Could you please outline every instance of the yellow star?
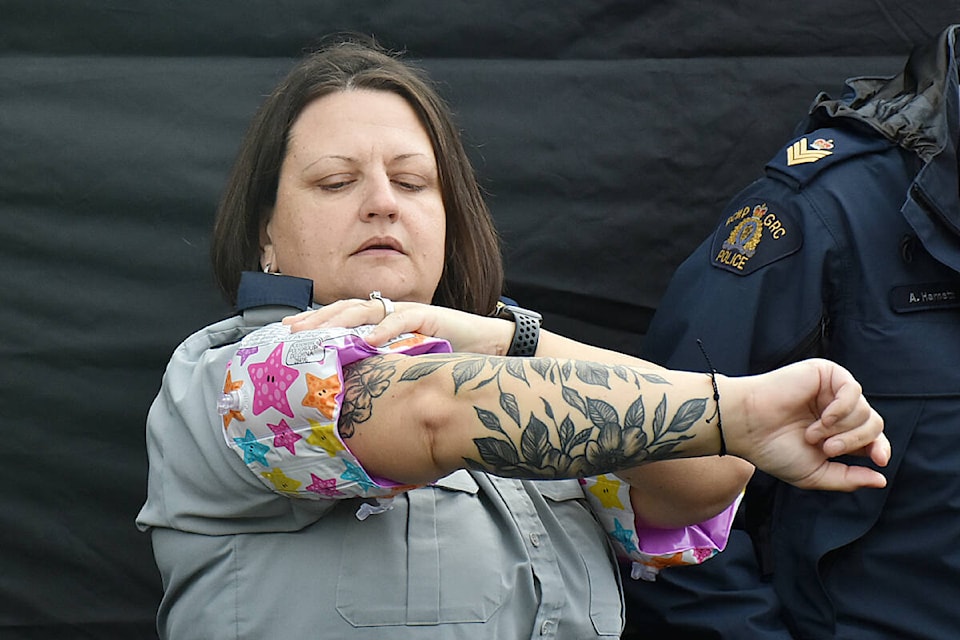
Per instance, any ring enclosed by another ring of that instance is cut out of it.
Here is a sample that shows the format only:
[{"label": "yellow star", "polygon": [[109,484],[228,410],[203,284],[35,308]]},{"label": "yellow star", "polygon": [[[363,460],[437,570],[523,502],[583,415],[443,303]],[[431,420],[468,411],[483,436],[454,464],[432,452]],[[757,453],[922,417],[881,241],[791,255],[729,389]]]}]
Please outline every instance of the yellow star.
[{"label": "yellow star", "polygon": [[311,426],[312,433],[306,438],[306,442],[311,445],[319,447],[325,450],[331,457],[335,457],[338,451],[344,451],[345,448],[334,432],[334,424],[328,424],[325,425],[315,420],[307,419]]},{"label": "yellow star", "polygon": [[270,480],[278,491],[288,493],[295,493],[302,483],[292,478],[287,477],[281,469],[277,468],[267,472],[262,472],[262,476]]},{"label": "yellow star", "polygon": [[302,402],[302,406],[313,407],[329,420],[333,419],[336,403],[336,397],[341,388],[339,377],[335,374],[325,378],[320,378],[307,372],[306,377],[308,391]]},{"label": "yellow star", "polygon": [[[224,429],[226,430],[233,419],[237,419],[239,421],[245,421],[245,419],[239,410],[232,409],[222,416]],[[225,395],[239,389],[243,384],[242,380],[236,382],[232,381],[232,372],[228,371],[223,391]]]},{"label": "yellow star", "polygon": [[596,496],[604,507],[625,509],[619,498],[618,491],[621,484],[619,480],[612,480],[603,475],[596,477],[596,481],[588,490]]}]

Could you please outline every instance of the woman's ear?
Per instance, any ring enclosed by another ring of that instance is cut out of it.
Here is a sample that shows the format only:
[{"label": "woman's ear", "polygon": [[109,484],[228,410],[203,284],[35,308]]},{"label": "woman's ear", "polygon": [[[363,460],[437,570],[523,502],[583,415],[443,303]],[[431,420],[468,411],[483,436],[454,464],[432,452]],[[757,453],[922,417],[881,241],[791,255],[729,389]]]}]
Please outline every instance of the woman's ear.
[{"label": "woman's ear", "polygon": [[276,264],[276,257],[273,245],[271,242],[262,247],[261,252],[260,264],[264,273],[277,273],[279,270]]},{"label": "woman's ear", "polygon": [[260,265],[264,273],[274,273],[279,272],[276,256],[269,229],[270,225],[269,220],[261,224],[259,242],[261,250],[260,259]]}]

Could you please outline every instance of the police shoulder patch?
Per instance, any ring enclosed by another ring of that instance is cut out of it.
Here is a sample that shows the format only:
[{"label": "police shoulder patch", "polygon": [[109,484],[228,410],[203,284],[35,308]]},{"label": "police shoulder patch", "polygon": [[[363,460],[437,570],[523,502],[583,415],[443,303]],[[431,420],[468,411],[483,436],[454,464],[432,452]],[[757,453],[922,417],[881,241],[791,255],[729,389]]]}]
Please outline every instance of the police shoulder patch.
[{"label": "police shoulder patch", "polygon": [[868,153],[872,153],[890,148],[893,144],[878,134],[849,129],[832,128],[816,130],[793,140],[780,150],[766,165],[768,175],[779,176],[799,187],[803,187],[824,171],[842,162]]},{"label": "police shoulder patch", "polygon": [[802,245],[802,233],[793,216],[785,210],[779,208],[775,202],[753,197],[735,202],[721,222],[715,234],[711,247],[711,263],[714,267],[726,270],[738,275],[746,276],[765,266],[798,251]]}]

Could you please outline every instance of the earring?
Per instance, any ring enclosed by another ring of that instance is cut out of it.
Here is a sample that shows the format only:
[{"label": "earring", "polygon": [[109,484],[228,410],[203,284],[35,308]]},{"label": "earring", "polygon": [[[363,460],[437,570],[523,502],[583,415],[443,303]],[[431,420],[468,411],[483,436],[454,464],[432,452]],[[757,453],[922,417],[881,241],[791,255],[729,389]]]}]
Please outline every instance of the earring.
[{"label": "earring", "polygon": [[268,274],[270,273],[270,268],[272,265],[268,261],[263,267],[263,273]]}]

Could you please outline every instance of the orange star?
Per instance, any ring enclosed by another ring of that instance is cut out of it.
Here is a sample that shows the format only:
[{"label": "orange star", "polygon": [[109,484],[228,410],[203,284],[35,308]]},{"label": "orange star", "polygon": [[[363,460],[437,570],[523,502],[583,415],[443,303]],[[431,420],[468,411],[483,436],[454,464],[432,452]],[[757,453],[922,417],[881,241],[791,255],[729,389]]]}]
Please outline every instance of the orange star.
[{"label": "orange star", "polygon": [[336,403],[336,397],[342,387],[337,373],[327,378],[320,378],[307,372],[306,377],[308,392],[302,402],[302,406],[313,407],[329,420],[333,419]]},{"label": "orange star", "polygon": [[[239,410],[232,409],[222,416],[224,429],[226,430],[233,419],[237,419],[239,421],[245,421],[245,419]],[[242,380],[235,382],[232,381],[232,372],[228,371],[223,391],[225,395],[239,389],[243,384]]]},{"label": "orange star", "polygon": [[677,552],[672,554],[664,556],[654,556],[642,564],[660,569],[661,569],[673,566],[678,566],[686,564],[683,559],[683,552]]},{"label": "orange star", "polygon": [[399,340],[395,342],[388,343],[386,346],[392,350],[397,350],[403,348],[411,347],[426,341],[426,336],[422,334],[414,333],[410,337]]},{"label": "orange star", "polygon": [[396,496],[402,493],[407,492],[421,487],[425,485],[398,485],[390,488],[390,492],[387,497],[391,498]]}]

